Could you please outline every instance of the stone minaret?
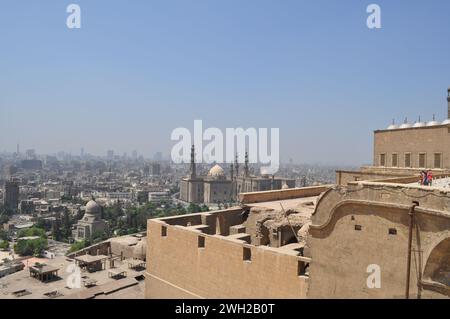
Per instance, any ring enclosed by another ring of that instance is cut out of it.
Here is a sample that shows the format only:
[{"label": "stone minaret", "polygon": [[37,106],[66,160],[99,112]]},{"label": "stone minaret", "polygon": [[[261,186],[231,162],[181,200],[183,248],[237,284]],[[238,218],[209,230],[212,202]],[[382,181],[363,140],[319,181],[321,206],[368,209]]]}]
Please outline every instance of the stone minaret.
[{"label": "stone minaret", "polygon": [[447,98],[448,106],[448,119],[450,119],[450,88],[448,88],[448,94]]},{"label": "stone minaret", "polygon": [[196,146],[192,145],[191,150],[191,154],[190,171],[190,177],[191,179],[195,179],[196,177],[196,172],[195,155],[195,147]]},{"label": "stone minaret", "polygon": [[236,152],[235,159],[235,166],[234,164],[235,171],[235,176],[238,177],[239,175],[239,166],[238,159],[238,155]]},{"label": "stone minaret", "polygon": [[231,186],[230,201],[232,202],[234,198],[235,191],[236,185],[234,175],[234,167],[233,163],[231,163],[230,168]]},{"label": "stone minaret", "polygon": [[249,165],[248,167],[249,161],[248,156],[248,152],[246,152],[245,155],[245,163],[244,170],[244,174],[247,178],[249,175]]}]

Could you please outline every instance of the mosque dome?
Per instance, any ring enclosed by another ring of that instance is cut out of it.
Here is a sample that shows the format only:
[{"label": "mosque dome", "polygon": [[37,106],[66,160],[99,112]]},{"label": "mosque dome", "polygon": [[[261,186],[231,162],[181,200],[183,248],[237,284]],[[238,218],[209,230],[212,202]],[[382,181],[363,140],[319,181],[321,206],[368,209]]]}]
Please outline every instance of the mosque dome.
[{"label": "mosque dome", "polygon": [[210,169],[208,173],[208,177],[218,178],[222,178],[225,177],[225,173],[223,169],[218,165],[216,165]]},{"label": "mosque dome", "polygon": [[425,125],[427,126],[431,126],[440,125],[440,123],[434,120],[429,122]]},{"label": "mosque dome", "polygon": [[95,201],[94,200],[90,200],[86,205],[85,212],[86,210],[86,214],[90,214],[93,215],[98,214],[101,212],[101,208],[99,204]]},{"label": "mosque dome", "polygon": [[437,121],[436,122],[435,115],[433,115],[433,120],[428,122],[427,122],[426,126],[434,126],[442,124],[440,123]]},{"label": "mosque dome", "polygon": [[420,116],[418,121],[414,123],[412,127],[416,128],[419,127],[425,127],[426,125],[426,123],[421,121],[421,117]]},{"label": "mosque dome", "polygon": [[446,120],[442,122],[442,125],[446,125],[450,124],[450,119],[446,119]]},{"label": "mosque dome", "polygon": [[392,124],[388,126],[387,129],[390,130],[398,129],[398,126],[394,124]]},{"label": "mosque dome", "polygon": [[401,129],[410,128],[413,126],[409,123],[404,123],[398,127]]}]

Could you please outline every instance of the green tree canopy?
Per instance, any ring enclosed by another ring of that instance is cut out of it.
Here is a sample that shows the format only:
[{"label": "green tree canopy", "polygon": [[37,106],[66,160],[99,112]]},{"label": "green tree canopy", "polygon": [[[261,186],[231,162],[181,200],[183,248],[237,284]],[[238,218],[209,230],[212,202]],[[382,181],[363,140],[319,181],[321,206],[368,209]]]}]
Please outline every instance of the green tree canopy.
[{"label": "green tree canopy", "polygon": [[48,246],[48,244],[47,239],[43,238],[37,238],[39,239],[25,240],[19,240],[15,246],[14,247],[14,252],[22,256],[38,256],[42,254],[43,250],[45,250]]},{"label": "green tree canopy", "polygon": [[44,229],[33,226],[33,227],[26,229],[20,230],[18,234],[18,238],[36,236],[38,236],[44,239],[48,238],[47,237]]},{"label": "green tree canopy", "polygon": [[0,240],[0,250],[7,250],[9,247],[9,242],[6,240]]}]

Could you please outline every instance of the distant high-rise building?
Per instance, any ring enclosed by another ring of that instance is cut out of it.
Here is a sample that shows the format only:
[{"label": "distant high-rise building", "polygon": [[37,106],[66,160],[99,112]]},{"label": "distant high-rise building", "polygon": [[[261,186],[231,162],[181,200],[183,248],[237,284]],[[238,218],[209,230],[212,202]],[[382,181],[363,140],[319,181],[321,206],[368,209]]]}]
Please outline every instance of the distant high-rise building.
[{"label": "distant high-rise building", "polygon": [[21,165],[22,169],[31,170],[38,170],[42,169],[42,162],[41,160],[33,159],[26,159],[28,160],[23,160],[21,161]]},{"label": "distant high-rise building", "polygon": [[34,159],[36,158],[36,154],[34,149],[30,149],[26,150],[25,154],[27,159]]},{"label": "distant high-rise building", "polygon": [[162,153],[163,152],[156,152],[154,155],[153,159],[155,160],[153,161],[162,161],[163,158]]},{"label": "distant high-rise building", "polygon": [[138,154],[137,150],[135,150],[132,152],[132,156],[133,160],[136,160],[138,158]]},{"label": "distant high-rise building", "polygon": [[15,181],[6,181],[5,184],[4,199],[3,197],[4,204],[6,208],[15,212],[17,211],[19,202],[19,186],[17,182]]},{"label": "distant high-rise building", "polygon": [[152,163],[151,168],[151,174],[157,176],[159,176],[161,173],[161,165],[158,163]]},{"label": "distant high-rise building", "polygon": [[111,160],[112,159],[114,158],[114,151],[112,150],[108,150],[107,153],[107,158]]},{"label": "distant high-rise building", "polygon": [[6,169],[6,174],[10,176],[11,176],[17,173],[18,171],[18,170],[17,166],[13,165],[9,165]]},{"label": "distant high-rise building", "polygon": [[81,158],[85,157],[84,156],[84,148],[81,148],[80,155]]}]

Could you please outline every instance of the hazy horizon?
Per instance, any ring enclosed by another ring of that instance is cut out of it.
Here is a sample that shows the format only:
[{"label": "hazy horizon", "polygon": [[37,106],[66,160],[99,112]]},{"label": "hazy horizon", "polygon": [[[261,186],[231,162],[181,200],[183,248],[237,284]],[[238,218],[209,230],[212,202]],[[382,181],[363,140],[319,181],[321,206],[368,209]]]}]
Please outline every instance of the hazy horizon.
[{"label": "hazy horizon", "polygon": [[[14,152],[18,142],[22,152],[32,148],[43,155],[64,151],[78,156],[82,147],[85,153],[104,156],[109,148],[119,155],[135,151],[148,157],[159,151],[167,157],[174,142],[170,138],[172,130],[178,127],[193,129],[194,120],[202,119],[205,128],[280,128],[280,161],[287,162],[291,157],[295,163],[356,166],[372,162],[373,130],[386,128],[394,117],[399,124],[407,117],[411,123],[418,119],[431,120],[434,113],[441,122],[447,117],[446,93],[450,83],[450,18],[450,2],[444,0],[426,1],[311,1],[219,1],[97,1],[75,0],[71,2],[49,0],[44,3],[17,1],[2,1],[0,13],[0,36],[3,42],[0,57],[0,151]],[[366,27],[367,6],[375,2],[382,8],[382,29],[372,31]],[[82,27],[78,30],[69,30],[66,25],[68,3],[80,4]]]}]

